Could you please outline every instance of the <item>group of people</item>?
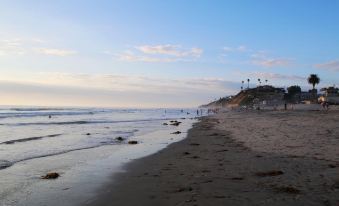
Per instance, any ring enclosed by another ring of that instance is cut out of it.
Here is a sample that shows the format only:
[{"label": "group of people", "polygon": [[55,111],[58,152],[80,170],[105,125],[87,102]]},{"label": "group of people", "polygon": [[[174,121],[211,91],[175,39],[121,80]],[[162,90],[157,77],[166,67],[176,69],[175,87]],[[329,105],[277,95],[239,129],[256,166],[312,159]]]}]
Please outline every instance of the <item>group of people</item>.
[{"label": "group of people", "polygon": [[324,109],[328,110],[329,108],[329,103],[325,101],[324,101],[322,102],[321,103],[321,104],[323,108]]}]

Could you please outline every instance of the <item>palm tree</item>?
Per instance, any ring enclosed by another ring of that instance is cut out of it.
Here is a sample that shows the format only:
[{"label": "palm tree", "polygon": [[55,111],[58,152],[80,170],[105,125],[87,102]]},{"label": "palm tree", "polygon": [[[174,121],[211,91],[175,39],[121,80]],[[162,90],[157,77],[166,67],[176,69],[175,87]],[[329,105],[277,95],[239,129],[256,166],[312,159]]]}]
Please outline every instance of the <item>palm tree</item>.
[{"label": "palm tree", "polygon": [[249,85],[250,79],[247,79],[248,85],[248,89],[249,87]]},{"label": "palm tree", "polygon": [[320,79],[317,74],[310,74],[310,76],[308,78],[308,83],[312,85],[313,87],[313,91],[315,89],[315,85],[318,84],[319,84],[320,80]]},{"label": "palm tree", "polygon": [[244,82],[243,80],[242,83],[241,90],[243,90]]},{"label": "palm tree", "polygon": [[267,84],[268,80],[266,79],[265,81],[267,86]]},{"label": "palm tree", "polygon": [[258,81],[261,86],[261,79],[259,78],[258,77]]}]

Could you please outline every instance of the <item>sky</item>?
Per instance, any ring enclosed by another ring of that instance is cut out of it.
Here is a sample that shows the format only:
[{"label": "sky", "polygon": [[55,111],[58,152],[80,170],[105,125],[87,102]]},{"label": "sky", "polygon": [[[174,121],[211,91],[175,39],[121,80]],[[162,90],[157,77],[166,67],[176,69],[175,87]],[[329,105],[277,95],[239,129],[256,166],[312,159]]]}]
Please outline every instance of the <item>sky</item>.
[{"label": "sky", "polygon": [[195,107],[221,97],[237,93],[242,85],[241,81],[250,79],[250,87],[257,86],[259,77],[263,83],[286,88],[291,85],[299,85],[305,90],[312,88],[307,83],[307,77],[312,73],[318,74],[321,80],[318,88],[339,84],[339,1],[293,0],[276,1],[268,0],[255,1],[249,0],[173,0],[169,1],[147,0],[57,0],[0,0],[0,105],[70,106],[162,108],[167,107]]}]

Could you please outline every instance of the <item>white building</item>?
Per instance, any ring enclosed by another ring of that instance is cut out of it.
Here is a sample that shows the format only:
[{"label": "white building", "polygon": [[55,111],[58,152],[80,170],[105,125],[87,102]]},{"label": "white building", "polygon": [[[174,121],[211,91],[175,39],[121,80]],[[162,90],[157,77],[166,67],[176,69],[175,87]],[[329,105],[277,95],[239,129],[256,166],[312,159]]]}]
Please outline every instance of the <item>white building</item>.
[{"label": "white building", "polygon": [[331,104],[339,104],[339,89],[334,87],[329,87],[327,88],[322,88],[321,91],[324,91],[324,95],[320,96],[318,100],[321,102],[327,102]]}]

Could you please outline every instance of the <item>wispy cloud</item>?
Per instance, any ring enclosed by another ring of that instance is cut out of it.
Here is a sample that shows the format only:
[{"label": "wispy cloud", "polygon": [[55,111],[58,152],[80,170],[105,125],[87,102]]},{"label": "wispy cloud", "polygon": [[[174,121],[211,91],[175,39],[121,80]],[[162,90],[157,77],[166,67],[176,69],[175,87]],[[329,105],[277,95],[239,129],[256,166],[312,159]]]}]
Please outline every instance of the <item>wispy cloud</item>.
[{"label": "wispy cloud", "polygon": [[0,40],[0,55],[22,55],[26,53],[25,49],[23,47],[23,40],[18,38],[14,38],[16,39],[6,39]]},{"label": "wispy cloud", "polygon": [[276,73],[268,72],[251,72],[246,74],[250,75],[249,76],[257,78],[267,79],[271,79],[288,80],[303,80],[303,82],[306,78],[301,76],[295,75],[288,75]]},{"label": "wispy cloud", "polygon": [[267,55],[267,52],[263,51],[259,51],[254,53],[251,55],[251,63],[254,65],[256,65],[268,68],[279,67],[286,67],[292,65],[293,61],[294,60],[290,58],[276,57],[272,58]]},{"label": "wispy cloud", "polygon": [[223,47],[223,51],[226,52],[250,52],[251,50],[245,46],[243,45],[241,45],[237,47],[231,47],[227,46]]},{"label": "wispy cloud", "polygon": [[[267,68],[289,66],[293,63],[293,59],[289,58],[275,57],[270,57],[270,56],[267,51],[261,50],[254,50],[242,45],[243,46],[233,47],[224,47],[222,52],[219,56],[222,63],[228,63],[233,62],[233,64],[247,64],[259,66]],[[237,62],[232,61],[232,58],[237,60]]]},{"label": "wispy cloud", "polygon": [[159,78],[143,76],[102,74],[93,75],[89,74],[46,73],[32,74],[28,79],[26,75],[21,77],[17,75],[10,77],[5,77],[6,81],[2,81],[0,76],[0,83],[1,87],[0,94],[3,98],[0,99],[0,104],[7,104],[11,101],[12,103],[25,104],[68,105],[105,106],[142,107],[188,107],[197,106],[205,103],[215,98],[234,93],[238,90],[239,84],[219,78]]},{"label": "wispy cloud", "polygon": [[317,68],[326,70],[330,71],[339,72],[339,60],[334,60],[332,61],[331,61],[319,64],[313,65]]},{"label": "wispy cloud", "polygon": [[182,47],[181,45],[176,45],[166,44],[164,45],[145,45],[133,47],[132,49],[126,51],[116,55],[119,60],[135,62],[135,61],[146,62],[166,62],[187,61],[193,61],[201,57],[203,53],[203,49],[195,47],[187,49]]},{"label": "wispy cloud", "polygon": [[42,44],[48,42],[46,40],[38,38],[34,38],[33,37],[32,42]]},{"label": "wispy cloud", "polygon": [[[93,88],[109,90],[128,91],[132,91],[155,92],[160,93],[167,92],[174,93],[182,91],[192,92],[195,91],[214,91],[225,92],[226,86],[231,82],[218,78],[197,78],[179,79],[157,78],[152,78],[144,76],[126,76],[122,75],[102,74],[95,75],[85,74],[52,73],[41,73],[31,77],[29,80],[30,83],[53,85],[59,85],[77,87]],[[16,79],[22,81],[22,79]]]},{"label": "wispy cloud", "polygon": [[258,71],[254,71],[252,72],[235,72],[235,75],[241,76],[245,76],[247,78],[258,78],[272,80],[272,79],[279,80],[288,80],[301,81],[305,81],[306,78],[301,76],[295,75],[289,75],[277,73],[271,72],[264,72]]},{"label": "wispy cloud", "polygon": [[31,54],[35,52],[36,53],[47,55],[60,56],[68,56],[76,54],[77,52],[73,50],[65,49],[48,48],[46,45],[47,41],[37,38],[26,39],[18,38],[14,38],[12,39],[0,39],[0,56],[7,55],[27,55]]},{"label": "wispy cloud", "polygon": [[273,67],[280,67],[287,66],[291,65],[292,61],[291,59],[285,58],[270,58],[266,59],[257,59],[252,61],[253,64],[258,65],[264,67],[272,68]]},{"label": "wispy cloud", "polygon": [[63,57],[77,54],[77,52],[73,50],[58,49],[50,48],[35,48],[34,51],[36,51],[38,53],[46,55],[58,56]]},{"label": "wispy cloud", "polygon": [[168,57],[162,57],[148,56],[144,55],[136,54],[133,52],[128,50],[120,54],[117,54],[118,59],[122,61],[135,62],[170,62],[174,62],[179,60],[178,58]]},{"label": "wispy cloud", "polygon": [[172,56],[181,57],[192,57],[196,58],[200,57],[203,52],[204,51],[200,48],[183,49],[182,46],[178,45],[173,45],[168,44],[164,45],[149,45],[137,46],[136,49],[146,54],[160,54]]}]

